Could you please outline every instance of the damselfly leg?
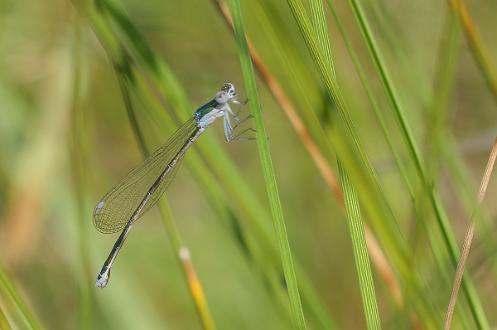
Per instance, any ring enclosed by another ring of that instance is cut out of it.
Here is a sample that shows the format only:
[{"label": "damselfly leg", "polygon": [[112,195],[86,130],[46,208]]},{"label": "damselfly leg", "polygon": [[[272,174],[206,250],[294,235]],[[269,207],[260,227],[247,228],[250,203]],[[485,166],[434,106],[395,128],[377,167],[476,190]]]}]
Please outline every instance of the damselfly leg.
[{"label": "damselfly leg", "polygon": [[234,136],[233,139],[234,140],[240,141],[243,140],[256,140],[256,137],[254,136],[247,136],[247,133],[253,132],[251,133],[256,133],[256,129],[250,127],[243,130],[239,133]]},{"label": "damselfly leg", "polygon": [[[224,123],[225,137],[227,141],[242,140],[255,140],[255,136],[247,136],[247,132],[257,132],[254,128],[250,127],[246,128],[242,128],[243,124],[250,119],[254,117],[250,114],[242,118],[241,119],[239,115],[242,111],[244,107],[248,102],[248,98],[243,102],[238,102],[240,101],[232,102],[239,106],[236,112],[233,111],[228,104],[225,112]],[[233,125],[231,124],[231,117],[237,124]],[[242,131],[236,134],[234,133],[237,131],[241,129]]]}]

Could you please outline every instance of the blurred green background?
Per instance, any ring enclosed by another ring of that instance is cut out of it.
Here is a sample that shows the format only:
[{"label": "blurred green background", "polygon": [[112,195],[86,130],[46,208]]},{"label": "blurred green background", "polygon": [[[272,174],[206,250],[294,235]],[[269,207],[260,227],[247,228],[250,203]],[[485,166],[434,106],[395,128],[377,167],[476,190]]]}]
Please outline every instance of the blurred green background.
[{"label": "blurred green background", "polygon": [[[213,1],[70,1],[1,0],[0,5],[0,260],[3,280],[0,295],[0,327],[63,329],[198,329],[202,327],[182,271],[157,207],[145,215],[135,226],[116,263],[108,288],[96,289],[93,282],[117,235],[101,235],[92,224],[92,210],[97,201],[143,158],[118,81],[125,77],[124,86],[129,91],[134,112],[149,150],[159,146],[196,107],[208,101],[225,81],[236,84],[240,100],[246,97],[236,44],[228,26]],[[461,242],[475,204],[477,189],[496,131],[497,114],[495,100],[459,26],[450,24],[452,12],[445,1],[361,1],[395,85],[408,122],[420,147],[432,185],[439,191],[457,242]],[[187,154],[185,162],[167,192],[167,200],[184,245],[189,248],[215,324],[220,329],[288,329],[292,325],[278,256],[268,249],[250,218],[262,223],[270,240],[276,241],[255,141],[224,142],[222,128],[218,122],[200,138],[199,146]],[[320,323],[303,297],[309,329],[333,327],[353,329],[366,327],[347,218],[340,204],[322,178],[306,148],[262,79],[258,81],[258,89],[292,252],[306,278],[297,270],[301,291],[312,292],[329,321],[328,327]],[[394,215],[399,238],[408,252],[408,264],[418,274],[409,279],[391,263],[403,297],[398,305],[376,267],[372,266],[377,301],[383,328],[435,328],[441,325],[450,293],[454,268],[446,251],[429,243],[441,239],[422,184],[413,178],[414,200],[410,195],[369,102],[326,0],[325,4],[337,78],[355,128],[379,179],[380,186]],[[335,154],[326,135],[333,129],[334,109],[287,3],[281,0],[241,1],[247,32],[267,67],[283,87],[324,156],[336,173]],[[497,282],[495,221],[497,188],[491,181],[467,268],[489,323],[494,325]],[[408,177],[416,177],[414,166],[390,108],[389,102],[348,2],[335,1],[337,13],[362,65]],[[497,63],[496,1],[486,0],[467,4],[492,63]],[[474,328],[470,304],[460,292],[455,328]],[[123,28],[111,11],[98,11],[103,2],[113,3],[140,35]],[[168,70],[150,65],[138,55],[142,44],[148,44],[154,55]],[[240,183],[226,174],[234,168],[252,195],[240,197],[233,192]],[[219,154],[208,153],[213,143],[235,166],[215,169]],[[426,315],[419,311],[419,304],[432,311]],[[359,199],[369,192],[359,189]],[[387,261],[393,255],[386,246]],[[381,230],[376,239],[383,245]],[[112,41],[124,43],[122,50]],[[135,78],[126,77],[128,68]]]}]

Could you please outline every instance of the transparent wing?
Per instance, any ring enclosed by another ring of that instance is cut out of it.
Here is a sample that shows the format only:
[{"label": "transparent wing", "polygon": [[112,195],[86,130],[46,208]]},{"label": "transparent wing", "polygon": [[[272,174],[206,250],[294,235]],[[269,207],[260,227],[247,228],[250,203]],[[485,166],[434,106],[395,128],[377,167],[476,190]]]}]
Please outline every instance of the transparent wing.
[{"label": "transparent wing", "polygon": [[[180,151],[189,137],[196,131],[196,122],[195,118],[191,118],[170,137],[168,141],[151,155],[142,163],[128,174],[122,181],[103,197],[94,209],[94,223],[96,228],[103,233],[113,233],[122,230],[140,204],[151,187],[172,160]],[[140,216],[156,204],[172,180],[176,172],[183,155],[181,153],[180,158],[174,167],[163,179],[146,204],[143,208]]]}]

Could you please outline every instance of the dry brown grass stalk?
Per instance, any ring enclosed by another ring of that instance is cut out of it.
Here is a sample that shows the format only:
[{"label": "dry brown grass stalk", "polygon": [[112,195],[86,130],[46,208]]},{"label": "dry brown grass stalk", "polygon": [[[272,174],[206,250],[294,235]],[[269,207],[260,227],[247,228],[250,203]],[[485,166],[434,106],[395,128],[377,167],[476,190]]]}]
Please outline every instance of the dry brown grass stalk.
[{"label": "dry brown grass stalk", "polygon": [[[460,258],[457,266],[450,298],[446,313],[444,324],[444,329],[448,330],[451,326],[454,311],[457,300],[457,298],[463,275],[467,259],[470,251],[475,229],[475,224],[473,220],[474,215],[477,211],[476,209],[475,211],[470,219],[470,223],[465,236]],[[478,203],[477,208],[479,207],[486,193],[487,188],[497,155],[497,139],[496,139],[492,148],[481,183],[478,195]]]}]

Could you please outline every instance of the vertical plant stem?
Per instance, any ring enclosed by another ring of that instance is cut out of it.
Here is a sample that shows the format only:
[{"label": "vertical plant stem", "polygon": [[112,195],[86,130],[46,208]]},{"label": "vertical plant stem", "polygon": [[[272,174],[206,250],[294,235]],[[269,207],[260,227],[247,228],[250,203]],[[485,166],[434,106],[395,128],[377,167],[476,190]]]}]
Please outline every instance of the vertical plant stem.
[{"label": "vertical plant stem", "polygon": [[73,63],[72,107],[71,112],[69,136],[68,153],[70,158],[73,186],[74,197],[76,204],[76,221],[78,230],[77,251],[81,266],[79,270],[79,319],[79,324],[81,328],[91,328],[93,316],[93,280],[88,252],[88,242],[87,221],[88,211],[86,200],[87,186],[84,177],[84,166],[87,154],[87,150],[84,140],[84,109],[81,105],[82,97],[82,68],[83,62],[81,44],[81,39],[82,35],[81,30],[81,17],[76,13],[74,13],[74,28]]},{"label": "vertical plant stem", "polygon": [[437,52],[436,67],[435,76],[433,82],[432,95],[428,110],[429,119],[428,134],[425,141],[429,143],[430,147],[427,162],[428,181],[434,181],[436,180],[439,164],[443,154],[442,150],[446,144],[444,142],[447,121],[447,114],[450,92],[453,86],[456,64],[457,64],[460,35],[460,31],[457,17],[451,10],[447,9],[444,19],[444,26]]},{"label": "vertical plant stem", "polygon": [[258,96],[254,73],[248,49],[247,41],[245,36],[244,25],[240,5],[238,0],[230,0],[230,5],[234,23],[236,40],[239,48],[240,60],[247,93],[250,100],[250,106],[257,132],[257,143],[264,177],[277,238],[280,251],[282,264],[289,295],[294,326],[299,329],[304,329],[306,328],[302,306],[289,243],[281,204],[278,191],[272,162],[269,150],[268,138],[266,132],[263,121],[260,102]]}]

